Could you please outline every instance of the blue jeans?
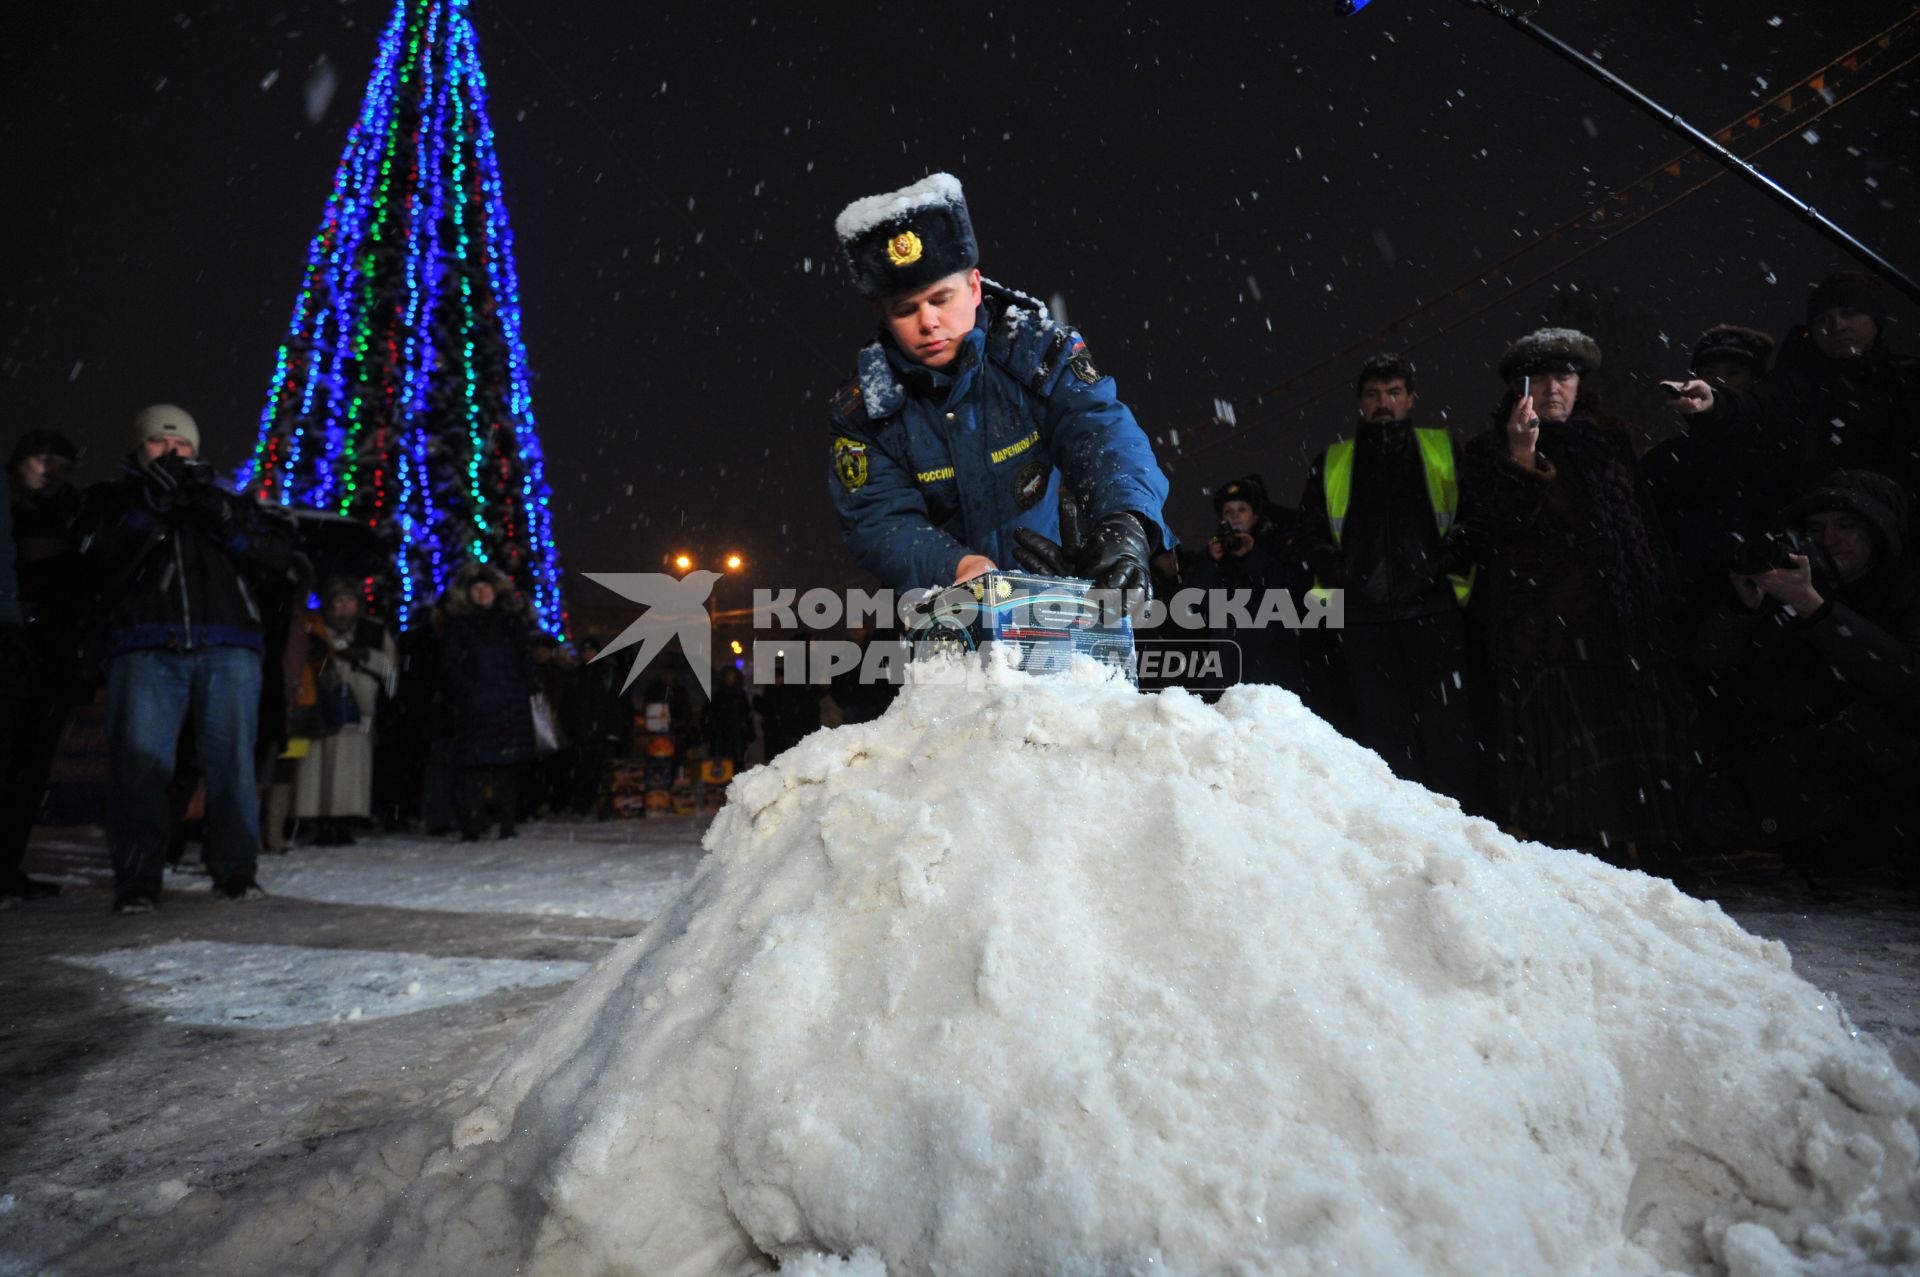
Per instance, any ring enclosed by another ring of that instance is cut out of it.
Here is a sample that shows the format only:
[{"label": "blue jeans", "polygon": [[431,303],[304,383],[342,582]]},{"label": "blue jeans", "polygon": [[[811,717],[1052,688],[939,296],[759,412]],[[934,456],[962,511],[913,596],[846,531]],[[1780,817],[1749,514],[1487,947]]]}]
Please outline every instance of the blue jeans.
[{"label": "blue jeans", "polygon": [[109,672],[107,718],[113,805],[107,829],[117,891],[159,893],[172,823],[166,791],[174,770],[176,746],[187,712],[193,713],[198,753],[206,781],[206,865],[215,882],[254,873],[259,849],[259,825],[254,762],[262,672],[261,654],[243,647],[219,646],[187,652],[144,648],[114,657]]}]

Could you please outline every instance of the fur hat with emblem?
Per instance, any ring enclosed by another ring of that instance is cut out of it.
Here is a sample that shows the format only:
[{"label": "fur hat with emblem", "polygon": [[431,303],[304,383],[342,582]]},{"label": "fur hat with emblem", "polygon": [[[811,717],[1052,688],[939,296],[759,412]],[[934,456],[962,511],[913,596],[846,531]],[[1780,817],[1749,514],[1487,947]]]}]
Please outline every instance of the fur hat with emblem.
[{"label": "fur hat with emblem", "polygon": [[1707,364],[1719,362],[1733,362],[1746,365],[1757,375],[1764,373],[1773,351],[1775,343],[1771,336],[1755,329],[1733,324],[1718,324],[1705,331],[1694,346],[1689,365],[1694,371]]},{"label": "fur hat with emblem", "polygon": [[837,216],[834,228],[857,289],[869,299],[876,300],[922,287],[978,265],[978,250],[960,181],[948,173],[935,173],[903,189],[854,201]]},{"label": "fur hat with emblem", "polygon": [[1555,372],[1574,372],[1584,375],[1597,371],[1601,365],[1601,352],[1597,343],[1586,334],[1571,328],[1546,327],[1536,330],[1515,342],[1500,359],[1498,369],[1501,380],[1510,382],[1519,376]]},{"label": "fur hat with emblem", "polygon": [[1230,480],[1214,490],[1212,494],[1216,515],[1220,514],[1228,501],[1237,500],[1247,502],[1258,516],[1265,517],[1269,504],[1267,490],[1263,480],[1259,475],[1253,474]]}]

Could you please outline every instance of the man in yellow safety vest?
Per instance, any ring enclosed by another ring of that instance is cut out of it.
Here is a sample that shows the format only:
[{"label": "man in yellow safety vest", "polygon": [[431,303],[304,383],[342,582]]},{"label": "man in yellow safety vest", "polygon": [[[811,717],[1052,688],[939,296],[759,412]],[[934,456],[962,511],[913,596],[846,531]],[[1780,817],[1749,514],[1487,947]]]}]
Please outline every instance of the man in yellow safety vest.
[{"label": "man in yellow safety vest", "polygon": [[1456,798],[1471,811],[1477,805],[1480,761],[1469,704],[1468,643],[1463,610],[1473,579],[1460,532],[1459,450],[1446,430],[1415,425],[1415,369],[1399,355],[1380,355],[1364,364],[1356,379],[1357,426],[1313,461],[1301,503],[1301,535],[1317,588],[1345,590],[1345,627],[1340,636],[1340,660],[1354,737],[1383,757],[1398,775]]}]

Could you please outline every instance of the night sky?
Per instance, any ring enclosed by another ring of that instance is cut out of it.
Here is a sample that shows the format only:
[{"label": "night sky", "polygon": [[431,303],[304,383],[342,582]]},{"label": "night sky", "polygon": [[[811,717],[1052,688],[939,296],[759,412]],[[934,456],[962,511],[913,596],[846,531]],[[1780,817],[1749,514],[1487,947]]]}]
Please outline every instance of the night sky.
[{"label": "night sky", "polygon": [[[1190,538],[1211,530],[1210,486],[1253,470],[1292,504],[1311,456],[1348,426],[1354,353],[1409,346],[1421,373],[1421,418],[1477,432],[1499,391],[1491,369],[1507,342],[1570,306],[1596,308],[1619,337],[1608,359],[1651,375],[1681,373],[1694,337],[1718,320],[1784,332],[1821,275],[1852,262],[1840,248],[1749,185],[1727,177],[1565,267],[1536,255],[1388,338],[1372,336],[1685,148],[1659,122],[1462,0],[1380,0],[1350,19],[1330,0],[1251,6],[1112,5],[941,6],[644,5],[472,0],[519,260],[534,391],[564,562],[575,571],[646,571],[672,548],[746,553],[755,585],[854,581],[828,502],[826,401],[874,324],[838,262],[830,221],[843,204],[945,168],[965,182],[988,275],[1063,304],[1172,469],[1174,526]],[[171,399],[199,417],[209,458],[229,469],[250,451],[274,353],[391,5],[375,0],[183,0],[163,6],[35,6],[16,15],[4,55],[10,203],[0,387],[8,439],[35,425],[67,430],[87,448],[83,478],[109,475],[142,403]],[[1542,24],[1709,131],[1910,12],[1908,0],[1778,5],[1740,0],[1545,3]],[[1919,63],[1846,101],[1757,160],[1763,169],[1911,273],[1919,272]],[[1893,340],[1912,350],[1915,308],[1896,297]]]}]

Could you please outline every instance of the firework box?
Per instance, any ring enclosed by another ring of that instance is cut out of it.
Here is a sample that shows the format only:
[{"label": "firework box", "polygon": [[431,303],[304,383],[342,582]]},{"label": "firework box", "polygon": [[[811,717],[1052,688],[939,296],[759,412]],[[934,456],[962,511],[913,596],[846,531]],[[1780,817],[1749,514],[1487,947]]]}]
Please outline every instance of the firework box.
[{"label": "firework box", "polygon": [[1065,670],[1077,654],[1121,667],[1133,678],[1134,636],[1132,621],[1122,612],[1112,620],[1102,617],[1102,598],[1087,580],[994,570],[942,591],[923,604],[907,635],[916,656],[936,651],[984,651],[992,648],[1010,649],[1014,663],[1029,673],[1050,674]]}]

